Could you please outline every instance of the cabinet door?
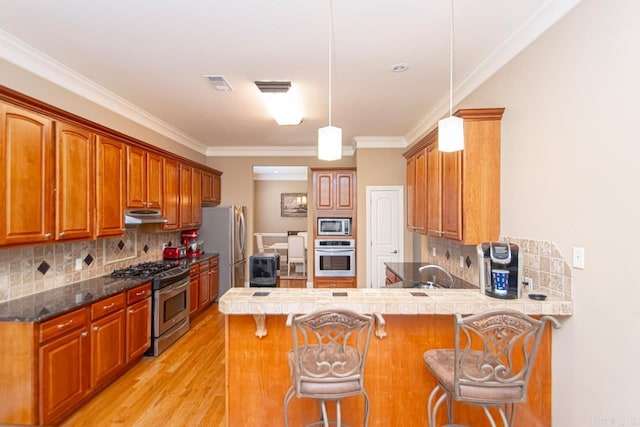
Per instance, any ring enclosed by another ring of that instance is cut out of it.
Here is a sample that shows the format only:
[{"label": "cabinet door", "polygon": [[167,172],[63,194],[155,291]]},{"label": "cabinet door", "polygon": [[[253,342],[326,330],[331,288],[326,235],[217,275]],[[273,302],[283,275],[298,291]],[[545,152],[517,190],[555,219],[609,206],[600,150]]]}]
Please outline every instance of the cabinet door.
[{"label": "cabinet door", "polygon": [[146,201],[148,208],[161,209],[163,201],[163,192],[162,188],[163,178],[163,157],[159,154],[148,151],[146,164],[147,168],[147,173],[146,175],[147,179],[146,186],[147,190],[146,192],[147,196]]},{"label": "cabinet door", "polygon": [[163,214],[168,221],[162,225],[165,230],[178,230],[180,223],[180,172],[179,163],[175,160],[165,158],[163,161],[164,166],[163,187]]},{"label": "cabinet door", "polygon": [[201,199],[203,204],[209,204],[213,203],[213,174],[206,171],[202,171],[201,182]]},{"label": "cabinet door", "polygon": [[191,187],[192,192],[191,201],[191,227],[197,228],[201,226],[202,222],[202,194],[201,190],[202,180],[202,173],[200,169],[194,168],[192,170],[192,183]]},{"label": "cabinet door", "polygon": [[88,355],[88,343],[86,326],[65,335],[40,347],[39,354],[39,366],[41,375],[40,384],[40,424],[49,425],[51,421],[65,413],[83,398],[87,389]]},{"label": "cabinet door", "polygon": [[146,207],[146,183],[147,179],[146,174],[146,151],[140,147],[127,146],[127,207],[132,208],[142,208]]},{"label": "cabinet door", "polygon": [[97,237],[123,234],[124,226],[125,171],[125,146],[122,142],[98,135],[97,144],[97,160],[96,164],[97,176],[96,190],[97,194]]},{"label": "cabinet door", "polygon": [[53,206],[54,166],[54,154],[52,140],[52,121],[48,118],[14,106],[0,103],[1,116],[0,121],[0,179],[3,185],[0,185],[0,244],[11,244],[45,242],[52,238],[54,213]]},{"label": "cabinet door", "polygon": [[56,221],[56,240],[92,238],[95,228],[94,224],[95,212],[95,180],[94,149],[95,143],[93,133],[85,129],[62,122],[56,122],[56,129]]},{"label": "cabinet door", "polygon": [[192,221],[192,214],[191,209],[192,203],[191,199],[192,193],[192,167],[182,164],[180,166],[180,228],[187,228],[191,227]]},{"label": "cabinet door", "polygon": [[142,356],[150,346],[151,338],[151,297],[145,299],[137,302],[127,307],[126,322],[126,362],[128,362]]},{"label": "cabinet door", "polygon": [[441,186],[442,191],[441,208],[441,214],[442,236],[449,239],[462,240],[462,171],[461,152],[455,152],[451,153],[441,153],[442,171],[441,177],[442,181]]},{"label": "cabinet door", "polygon": [[194,275],[196,276],[191,276],[190,281],[190,297],[189,301],[190,303],[190,307],[189,311],[190,315],[198,311],[199,307],[199,292],[200,284],[199,275]]},{"label": "cabinet door", "polygon": [[208,268],[205,270],[201,270],[199,278],[200,283],[199,284],[199,288],[200,292],[199,297],[199,306],[200,308],[204,307],[208,305],[210,301],[210,279],[209,270]]},{"label": "cabinet door", "polygon": [[90,334],[91,336],[91,358],[90,381],[90,388],[94,388],[113,378],[117,373],[121,371],[125,363],[125,315],[124,310],[119,310],[93,322],[92,321]]},{"label": "cabinet door", "polygon": [[408,231],[415,231],[416,222],[415,221],[415,203],[416,181],[416,168],[415,155],[407,159],[406,168],[406,223]]},{"label": "cabinet door", "polygon": [[314,191],[316,210],[334,210],[334,196],[333,192],[334,188],[333,181],[334,175],[330,172],[314,172],[313,176],[314,178]]},{"label": "cabinet door", "polygon": [[427,229],[427,215],[426,208],[427,190],[426,186],[427,166],[427,153],[425,149],[416,154],[415,175],[416,184],[415,187],[415,204],[414,209],[415,227],[415,231],[419,233],[426,233]]},{"label": "cabinet door", "polygon": [[209,270],[210,278],[210,299],[213,303],[218,296],[219,290],[219,257],[215,257],[210,259],[210,272]]},{"label": "cabinet door", "polygon": [[337,172],[335,175],[335,198],[336,196],[335,205],[335,210],[353,210],[355,202],[355,172]]},{"label": "cabinet door", "polygon": [[427,165],[425,181],[426,201],[425,209],[426,211],[427,231],[429,235],[437,236],[441,236],[442,225],[441,224],[441,155],[438,149],[437,143],[432,143],[426,149]]},{"label": "cabinet door", "polygon": [[213,195],[212,200],[213,204],[218,205],[221,203],[221,176],[214,173],[213,178]]}]

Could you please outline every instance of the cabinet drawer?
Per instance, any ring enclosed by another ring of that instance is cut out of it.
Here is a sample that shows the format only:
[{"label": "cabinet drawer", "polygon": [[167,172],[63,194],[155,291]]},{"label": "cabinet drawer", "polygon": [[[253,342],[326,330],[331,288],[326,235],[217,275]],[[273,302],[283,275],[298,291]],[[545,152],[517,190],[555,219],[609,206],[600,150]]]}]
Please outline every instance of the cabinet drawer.
[{"label": "cabinet drawer", "polygon": [[210,268],[217,268],[219,264],[219,257],[216,256],[216,257],[210,259]]},{"label": "cabinet drawer", "polygon": [[85,308],[82,308],[41,323],[40,328],[40,343],[44,342],[78,328],[86,325],[87,321],[87,312]]},{"label": "cabinet drawer", "polygon": [[190,266],[190,275],[196,275],[200,273],[200,264],[194,264]]},{"label": "cabinet drawer", "polygon": [[137,287],[127,291],[127,305],[131,305],[148,297],[151,296],[151,286],[150,282],[145,284]]},{"label": "cabinet drawer", "polygon": [[200,265],[200,273],[208,271],[210,268],[210,264],[208,260],[207,261],[201,262]]},{"label": "cabinet drawer", "polygon": [[105,315],[119,310],[123,308],[125,304],[125,298],[124,293],[121,293],[102,300],[92,304],[91,307],[91,320],[93,321]]}]

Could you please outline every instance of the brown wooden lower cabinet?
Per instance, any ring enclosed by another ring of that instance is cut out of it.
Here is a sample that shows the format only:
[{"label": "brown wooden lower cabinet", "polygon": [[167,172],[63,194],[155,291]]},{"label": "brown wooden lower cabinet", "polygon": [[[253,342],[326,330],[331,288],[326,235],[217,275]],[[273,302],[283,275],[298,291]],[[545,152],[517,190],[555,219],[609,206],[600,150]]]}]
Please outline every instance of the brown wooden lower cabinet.
[{"label": "brown wooden lower cabinet", "polygon": [[319,288],[356,288],[356,277],[314,277],[314,287]]},{"label": "brown wooden lower cabinet", "polygon": [[402,280],[401,278],[388,268],[386,268],[385,271],[385,285],[390,285],[394,283],[396,283]]},{"label": "brown wooden lower cabinet", "polygon": [[40,323],[16,322],[0,322],[0,343],[4,344],[0,353],[0,409],[0,423],[13,424],[52,425],[58,423],[115,379],[136,362],[150,346],[150,321],[151,291],[150,282]]},{"label": "brown wooden lower cabinet", "polygon": [[219,258],[217,255],[199,263],[191,265],[190,270],[190,316],[192,317],[211,304],[217,298],[219,290]]}]

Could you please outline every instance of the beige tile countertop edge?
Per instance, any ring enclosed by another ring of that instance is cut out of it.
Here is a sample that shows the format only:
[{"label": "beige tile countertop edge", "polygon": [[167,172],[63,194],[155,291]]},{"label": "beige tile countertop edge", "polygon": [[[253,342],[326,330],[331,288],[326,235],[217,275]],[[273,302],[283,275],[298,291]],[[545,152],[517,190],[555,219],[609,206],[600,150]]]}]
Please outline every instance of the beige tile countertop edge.
[{"label": "beige tile countertop edge", "polygon": [[478,291],[465,289],[436,290],[424,289],[372,289],[366,288],[330,289],[232,288],[219,299],[219,310],[226,315],[285,315],[291,313],[306,313],[327,308],[347,308],[354,311],[365,313],[376,312],[389,315],[448,315],[456,313],[467,314],[479,313],[490,309],[509,308],[533,315],[569,316],[573,314],[573,301],[557,297],[550,296],[544,301],[531,300],[525,293],[522,298],[513,300],[496,299],[482,294]]}]

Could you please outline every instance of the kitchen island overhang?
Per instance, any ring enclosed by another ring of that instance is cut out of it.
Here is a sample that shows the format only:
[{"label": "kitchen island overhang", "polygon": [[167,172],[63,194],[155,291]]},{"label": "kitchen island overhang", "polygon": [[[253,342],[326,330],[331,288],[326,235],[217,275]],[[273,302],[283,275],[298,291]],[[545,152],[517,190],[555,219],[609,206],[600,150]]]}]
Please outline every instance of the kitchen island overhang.
[{"label": "kitchen island overhang", "polygon": [[[423,353],[430,348],[453,348],[453,313],[472,314],[496,308],[512,308],[533,316],[554,315],[560,319],[573,314],[573,301],[551,297],[544,301],[535,301],[525,297],[517,300],[503,300],[491,298],[475,290],[451,289],[280,289],[233,288],[220,299],[219,310],[225,314],[226,384],[226,401],[227,425],[280,425],[284,423],[283,400],[290,383],[287,355],[292,346],[291,332],[285,325],[288,313],[306,313],[327,308],[344,308],[365,313],[381,312],[386,322],[384,338],[372,338],[365,373],[365,387],[371,399],[370,426],[426,425],[426,401],[436,381],[424,366]],[[543,336],[533,370],[527,402],[518,405],[516,423],[532,426],[551,425],[551,328],[547,327]],[[289,407],[290,425],[303,425],[315,421],[318,411],[316,403],[308,399],[293,399]],[[456,405],[456,421],[476,426],[488,425],[481,408],[468,405]],[[356,397],[342,401],[344,421],[350,425],[361,425],[364,400]]]}]

